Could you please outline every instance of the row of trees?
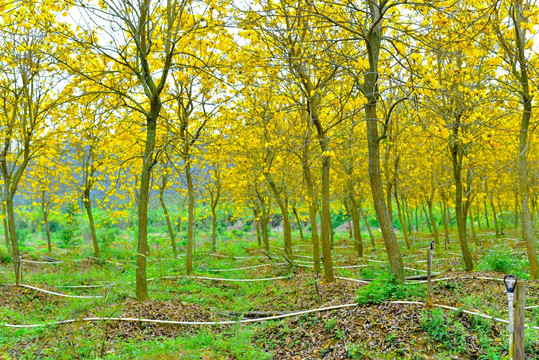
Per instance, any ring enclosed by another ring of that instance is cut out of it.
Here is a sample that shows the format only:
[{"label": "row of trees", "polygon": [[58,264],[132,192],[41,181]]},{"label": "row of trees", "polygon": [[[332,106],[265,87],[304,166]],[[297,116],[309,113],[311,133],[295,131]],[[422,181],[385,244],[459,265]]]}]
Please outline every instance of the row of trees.
[{"label": "row of trees", "polygon": [[[167,220],[172,249],[176,252],[174,230],[168,214],[165,194],[173,190],[184,195],[188,216],[187,274],[192,272],[194,210],[197,197],[209,205],[215,225],[216,207],[225,200],[245,215],[246,208],[260,224],[264,245],[268,244],[266,228],[273,205],[279,208],[283,220],[285,253],[292,258],[291,216],[310,220],[315,271],[324,270],[326,282],[334,281],[330,244],[332,206],[342,206],[350,211],[358,255],[363,254],[359,225],[364,206],[372,206],[377,215],[393,275],[400,282],[404,277],[402,258],[393,227],[393,207],[397,212],[408,247],[409,209],[427,205],[436,240],[439,236],[432,210],[439,203],[444,215],[453,206],[458,224],[458,238],[467,271],[474,269],[466,232],[467,219],[479,201],[487,201],[492,209],[519,211],[523,238],[526,244],[532,278],[539,278],[532,219],[537,201],[537,162],[532,141],[534,128],[533,101],[537,56],[532,43],[538,11],[536,4],[500,1],[485,3],[464,1],[417,3],[381,0],[330,2],[264,2],[235,4],[222,0],[200,2],[188,0],[91,1],[79,0],[72,2],[32,1],[10,2],[3,5],[0,88],[2,142],[0,153],[7,246],[12,249],[17,283],[19,254],[15,227],[14,196],[23,190],[41,204],[45,224],[52,205],[80,198],[89,221],[94,252],[100,254],[91,207],[137,208],[136,291],[138,301],[148,300],[146,281],[148,203],[153,187]],[[99,204],[92,194],[96,191],[104,193]],[[320,213],[320,233],[315,225]]]}]

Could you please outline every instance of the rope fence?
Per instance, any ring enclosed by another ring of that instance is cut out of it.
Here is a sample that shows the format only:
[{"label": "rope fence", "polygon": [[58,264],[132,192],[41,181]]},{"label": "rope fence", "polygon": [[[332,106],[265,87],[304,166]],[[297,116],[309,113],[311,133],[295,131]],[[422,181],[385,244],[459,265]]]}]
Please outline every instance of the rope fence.
[{"label": "rope fence", "polygon": [[[247,319],[236,321],[217,321],[213,322],[205,321],[179,321],[139,318],[105,317],[91,317],[76,319],[71,319],[35,324],[18,324],[0,323],[0,326],[12,328],[34,328],[53,325],[62,325],[71,323],[82,322],[117,321],[131,322],[154,323],[158,324],[181,325],[197,326],[201,325],[216,326],[254,323],[280,319],[314,313],[352,307],[358,306],[357,302],[348,304],[338,305],[301,311],[292,312],[285,314],[253,319]],[[504,323],[508,324],[508,320],[498,318],[487,314],[466,310],[460,309],[445,305],[437,304],[433,304],[433,306],[448,310],[456,311],[489,319],[495,322]],[[410,301],[389,301],[385,303],[408,305],[414,305],[425,306],[426,304],[422,302]],[[527,324],[524,326],[530,329],[539,330],[539,327]]]}]

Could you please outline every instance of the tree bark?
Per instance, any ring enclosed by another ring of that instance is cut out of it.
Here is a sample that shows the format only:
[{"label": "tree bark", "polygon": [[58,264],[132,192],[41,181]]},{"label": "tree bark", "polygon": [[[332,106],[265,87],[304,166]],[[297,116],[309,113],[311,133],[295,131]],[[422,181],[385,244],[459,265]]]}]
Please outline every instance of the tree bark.
[{"label": "tree bark", "polygon": [[366,217],[363,211],[360,202],[359,209],[359,213],[364,222],[370,237],[371,244],[374,250],[376,249],[375,242],[374,234],[373,233],[367,218]]},{"label": "tree bark", "polygon": [[168,230],[172,248],[174,256],[178,255],[177,254],[177,250],[175,237],[173,228],[165,201],[164,200],[164,188],[163,186],[160,190],[159,200],[162,208],[167,225]]},{"label": "tree bark", "polygon": [[9,233],[8,224],[8,220],[6,208],[6,205],[4,201],[1,201],[1,206],[3,218],[2,217],[3,224],[4,236],[6,244],[7,249],[11,254],[11,247]]},{"label": "tree bark", "polygon": [[320,258],[319,239],[317,223],[317,207],[316,200],[317,196],[315,192],[308,160],[309,142],[307,138],[305,138],[303,144],[303,154],[302,159],[303,175],[306,183],[309,207],[309,217],[311,225],[311,240],[313,248],[313,261],[315,273],[320,273]]},{"label": "tree bark", "polygon": [[306,242],[305,241],[303,230],[297,209],[295,205],[292,205],[292,207],[293,213],[296,219],[296,223],[297,223],[300,234],[300,238],[302,243]]},{"label": "tree bark", "polygon": [[[394,194],[398,213],[399,221],[401,224],[405,240],[406,245],[408,250],[410,250],[412,246],[409,238],[406,226],[406,224],[403,218],[402,213],[400,202],[397,193]],[[395,190],[396,192],[396,187]]]},{"label": "tree bark", "polygon": [[427,203],[429,214],[430,220],[432,224],[433,231],[436,245],[440,244],[439,243],[439,235],[438,230],[435,219],[434,220],[433,209],[433,194],[430,196],[432,197],[427,199]]},{"label": "tree bark", "polygon": [[423,214],[425,218],[425,222],[427,223],[429,231],[431,234],[432,236],[433,234],[434,236],[433,231],[429,218],[429,216],[426,209],[424,204],[422,204],[422,206]]},{"label": "tree bark", "polygon": [[[93,216],[91,202],[90,198],[89,189],[87,189],[86,191],[85,189],[83,203],[87,214],[90,231],[92,240],[92,243],[94,251],[94,255],[95,257],[99,257],[99,247],[96,233],[95,224]],[[46,226],[48,227],[48,223]],[[47,235],[49,236],[48,232]]]},{"label": "tree bark", "polygon": [[[157,116],[160,110],[153,109],[154,116],[149,116],[146,121],[146,142],[143,157],[143,161],[140,184],[140,188],[138,206],[138,227],[136,255],[136,295],[137,301],[141,302],[148,301],[149,297],[147,287],[146,264],[149,253],[149,249],[147,239],[148,207],[150,183],[151,179],[151,172],[154,165],[154,156],[157,122]],[[159,103],[153,106],[161,107],[160,101],[156,100]]]},{"label": "tree bark", "polygon": [[459,240],[460,245],[466,270],[467,271],[473,271],[473,264],[471,255],[468,246],[466,235],[467,206],[462,202],[463,196],[462,171],[463,167],[462,162],[464,155],[464,151],[458,140],[460,121],[460,117],[458,114],[453,125],[453,143],[450,147],[454,178],[455,182],[455,206],[457,221]]},{"label": "tree bark", "polygon": [[445,236],[444,246],[446,250],[448,249],[449,239],[448,226],[447,221],[446,204],[445,199],[444,199],[441,204],[442,212],[442,217],[444,229],[444,238]]},{"label": "tree bark", "polygon": [[357,253],[358,257],[363,258],[363,245],[362,241],[359,216],[358,209],[358,204],[351,193],[349,196],[350,205],[349,209],[351,214],[352,219],[353,231],[354,247]]},{"label": "tree bark", "polygon": [[[321,226],[321,232],[322,248],[325,282],[330,283],[335,281],[332,262],[330,244],[330,231],[332,231],[330,213],[330,158],[326,155],[322,155],[322,189],[321,193],[322,201]],[[328,140],[325,134],[320,139],[321,148],[323,153],[328,151]]]},{"label": "tree bark", "polygon": [[473,237],[475,245],[479,247],[481,245],[478,238],[476,234],[473,216],[473,208],[474,207],[470,206],[469,213],[469,218]]},{"label": "tree bark", "polygon": [[281,212],[283,219],[283,226],[284,244],[285,254],[291,258],[293,257],[292,245],[291,236],[291,230],[289,214],[288,209],[288,200],[286,195],[282,197],[281,191],[277,187],[271,176],[271,174],[267,174],[267,179]]},{"label": "tree bark", "polygon": [[184,157],[185,165],[185,174],[187,182],[188,198],[188,221],[187,244],[186,265],[186,269],[187,275],[191,275],[193,270],[193,258],[194,238],[193,234],[194,228],[194,220],[195,190],[193,184],[191,169],[191,160],[189,155]]}]

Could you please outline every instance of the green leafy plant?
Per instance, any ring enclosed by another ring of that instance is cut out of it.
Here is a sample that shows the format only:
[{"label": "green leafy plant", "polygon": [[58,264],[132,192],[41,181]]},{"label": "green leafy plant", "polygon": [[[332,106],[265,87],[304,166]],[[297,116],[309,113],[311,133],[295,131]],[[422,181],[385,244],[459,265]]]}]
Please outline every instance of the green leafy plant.
[{"label": "green leafy plant", "polygon": [[391,299],[399,299],[406,298],[408,295],[406,288],[401,284],[396,284],[393,276],[389,274],[385,273],[367,285],[358,289],[358,293],[357,302],[360,304],[378,304]]},{"label": "green leafy plant", "polygon": [[466,330],[461,323],[445,316],[442,310],[437,308],[423,313],[421,319],[421,323],[422,329],[428,333],[430,339],[455,352],[463,352],[466,348]]}]

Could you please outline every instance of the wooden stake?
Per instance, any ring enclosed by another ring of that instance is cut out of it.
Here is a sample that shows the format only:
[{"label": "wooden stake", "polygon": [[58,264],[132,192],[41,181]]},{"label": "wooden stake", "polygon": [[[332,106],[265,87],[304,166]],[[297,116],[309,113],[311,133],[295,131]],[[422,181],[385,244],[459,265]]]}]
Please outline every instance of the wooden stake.
[{"label": "wooden stake", "polygon": [[427,291],[426,308],[428,309],[433,307],[432,289],[431,274],[432,262],[434,245],[434,241],[432,241],[429,248],[428,247],[427,256]]},{"label": "wooden stake", "polygon": [[515,360],[525,360],[524,341],[524,325],[525,301],[526,285],[522,282],[518,282],[515,293],[514,308],[514,327],[512,347],[510,350],[510,359]]}]

